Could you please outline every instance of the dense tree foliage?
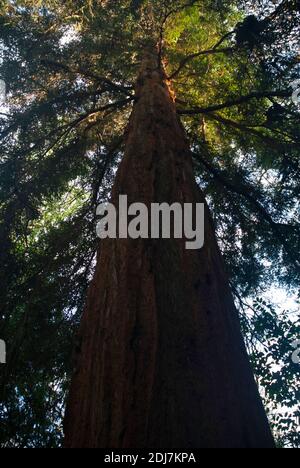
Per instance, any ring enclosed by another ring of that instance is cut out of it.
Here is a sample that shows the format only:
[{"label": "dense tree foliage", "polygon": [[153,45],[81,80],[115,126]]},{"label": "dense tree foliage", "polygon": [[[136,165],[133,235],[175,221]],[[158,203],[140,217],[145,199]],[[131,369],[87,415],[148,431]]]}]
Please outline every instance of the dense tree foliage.
[{"label": "dense tree foliage", "polygon": [[104,0],[46,1],[2,1],[0,13],[0,77],[7,85],[7,103],[0,110],[0,236],[1,248],[0,337],[8,343],[8,364],[1,367],[0,439],[3,447],[59,447],[62,434],[61,422],[67,385],[71,367],[75,333],[94,266],[97,244],[95,232],[97,203],[108,199],[116,168],[123,152],[123,136],[134,100],[134,89],[143,47],[150,40],[158,44],[191,145],[197,178],[211,206],[221,247],[227,264],[257,378],[261,386],[279,444],[300,447],[299,365],[292,362],[292,342],[300,336],[300,317],[276,309],[261,298],[273,283],[297,292],[300,278],[299,205],[300,175],[299,152],[299,107],[296,96],[292,99],[293,85],[299,78],[300,63],[298,45],[300,17],[298,0],[285,0],[278,2],[208,0],[190,1]]}]

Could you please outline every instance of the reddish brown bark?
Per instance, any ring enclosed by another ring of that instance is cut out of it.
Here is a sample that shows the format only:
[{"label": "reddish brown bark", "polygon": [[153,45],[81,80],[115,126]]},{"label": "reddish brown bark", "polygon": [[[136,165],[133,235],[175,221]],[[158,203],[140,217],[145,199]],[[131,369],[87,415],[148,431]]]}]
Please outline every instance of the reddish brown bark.
[{"label": "reddish brown bark", "polygon": [[[273,447],[274,443],[252,373],[241,334],[238,316],[233,301],[208,209],[206,210],[205,247],[200,250],[185,250],[185,240],[107,240],[102,243],[101,253],[80,328],[80,350],[77,367],[72,382],[65,423],[65,447],[118,448],[170,448]],[[125,155],[118,172],[113,191],[114,202],[122,194],[128,194],[128,203],[175,202],[188,203],[205,202],[195,182],[189,146],[162,71],[158,69],[151,53],[145,61],[137,85],[137,100],[129,123]]]}]

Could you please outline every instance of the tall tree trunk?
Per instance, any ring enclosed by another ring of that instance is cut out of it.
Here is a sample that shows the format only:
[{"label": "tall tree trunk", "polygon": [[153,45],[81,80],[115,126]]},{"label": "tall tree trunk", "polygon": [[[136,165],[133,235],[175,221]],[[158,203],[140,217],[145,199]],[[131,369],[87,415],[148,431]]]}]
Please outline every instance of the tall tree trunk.
[{"label": "tall tree trunk", "polygon": [[[200,250],[185,250],[185,240],[154,240],[108,239],[102,242],[101,253],[81,324],[77,367],[73,377],[65,422],[65,447],[70,448],[222,448],[274,447],[274,443],[253,376],[240,330],[239,319],[236,311],[208,209],[206,204],[205,246]],[[127,132],[126,152],[118,172],[113,191],[113,202],[117,203],[119,195],[128,195],[128,203],[142,202],[149,206],[153,202],[204,203],[204,198],[195,182],[188,143],[163,72],[157,66],[157,56],[149,52],[146,57],[137,83],[137,99]]]}]

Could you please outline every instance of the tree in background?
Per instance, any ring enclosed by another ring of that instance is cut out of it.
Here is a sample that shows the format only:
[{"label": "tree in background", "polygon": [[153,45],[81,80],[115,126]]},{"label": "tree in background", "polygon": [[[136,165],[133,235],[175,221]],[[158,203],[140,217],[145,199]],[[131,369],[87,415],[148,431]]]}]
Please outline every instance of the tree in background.
[{"label": "tree in background", "polygon": [[[95,263],[95,213],[97,204],[109,198],[116,168],[127,146],[114,191],[115,195],[126,191],[150,201],[150,175],[157,170],[155,195],[161,202],[178,197],[180,188],[195,201],[196,188],[182,180],[184,172],[191,178],[188,159],[191,152],[197,182],[208,202],[238,305],[248,348],[253,358],[254,368],[268,407],[280,406],[285,414],[275,413],[275,434],[280,444],[297,446],[300,442],[295,419],[299,411],[298,366],[291,361],[291,343],[299,334],[299,319],[278,312],[259,298],[274,280],[291,288],[299,284],[299,111],[292,98],[291,84],[300,76],[297,40],[299,33],[299,6],[297,1],[257,4],[225,2],[109,2],[23,2],[5,3],[0,20],[2,62],[0,76],[7,84],[9,107],[1,113],[0,205],[1,209],[1,335],[8,343],[8,365],[1,368],[1,438],[3,446],[57,446],[61,439],[61,423],[65,394],[72,366],[70,358],[73,344],[79,351],[83,344],[74,337]],[[154,357],[148,364],[158,376],[154,395],[169,396],[169,401],[158,400],[156,409],[163,408],[174,423],[173,441],[188,436],[177,430],[175,421],[187,403],[174,410],[178,395],[194,399],[201,408],[201,395],[225,376],[207,379],[200,390],[195,383],[202,346],[189,313],[205,291],[208,295],[201,305],[206,314],[201,330],[207,341],[215,329],[221,336],[221,349],[208,345],[216,364],[202,362],[207,370],[212,364],[222,373],[225,369],[218,360],[224,345],[224,325],[220,324],[221,307],[215,297],[230,297],[229,293],[223,293],[215,274],[222,276],[217,252],[210,272],[205,258],[184,262],[192,282],[180,282],[181,264],[178,246],[171,242],[166,250],[159,244],[149,246],[147,261],[152,258],[160,309],[159,335],[139,319],[152,310],[154,294],[145,297],[135,289],[141,280],[146,281],[147,262],[141,266],[145,274],[138,279],[132,270],[127,282],[110,289],[107,304],[138,296],[137,314],[114,328],[113,332],[126,335],[128,348],[114,369],[107,369],[105,375],[116,376],[122,359],[128,359],[121,375],[126,383],[151,373],[140,360],[149,350],[149,343],[156,342],[166,353],[165,360],[160,356],[161,368],[153,366]],[[162,141],[167,140],[173,149],[163,161],[149,161],[148,173],[139,171],[131,146],[133,128],[143,101],[133,92],[145,49],[155,41],[159,48],[157,66],[162,62],[164,88],[172,82],[171,92],[190,144],[190,152],[183,140],[171,142],[170,135],[162,132],[167,116],[154,114],[147,131],[158,129],[162,135],[144,156],[162,148]],[[115,418],[104,426],[108,432],[126,409],[105,406],[104,413],[96,416],[104,421],[111,414]],[[118,444],[130,444],[134,438],[127,427],[117,427]],[[208,444],[221,444],[224,421],[217,436],[207,429]],[[235,395],[227,388],[230,406],[246,398],[244,390]],[[99,344],[109,333],[102,324],[94,338]],[[110,395],[101,395],[101,383],[92,394],[108,402]],[[141,419],[133,409],[134,429],[140,427]],[[255,444],[251,430],[241,443]],[[231,319],[234,314],[232,305],[223,305]],[[183,162],[176,154],[178,148],[187,155]],[[166,283],[166,265],[174,265]],[[138,261],[143,244],[139,244],[135,254]],[[133,104],[135,109],[128,128],[128,121]],[[190,423],[200,424],[195,413]],[[161,382],[167,368],[169,380]],[[178,367],[171,365],[172,352]],[[103,246],[103,256],[112,248]],[[130,395],[132,390],[126,387],[123,394]],[[106,433],[101,440],[110,443]],[[190,443],[197,436],[189,433]],[[137,171],[143,180],[135,180]]]}]

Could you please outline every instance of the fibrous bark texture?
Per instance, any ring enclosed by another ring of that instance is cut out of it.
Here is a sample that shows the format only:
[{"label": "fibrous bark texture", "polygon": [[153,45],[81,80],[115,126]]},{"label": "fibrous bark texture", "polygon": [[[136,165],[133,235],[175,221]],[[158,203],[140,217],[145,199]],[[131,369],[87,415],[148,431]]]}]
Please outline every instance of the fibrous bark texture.
[{"label": "fibrous bark texture", "polygon": [[[205,246],[200,250],[186,250],[184,239],[156,240],[108,239],[103,241],[94,279],[91,285],[79,333],[80,348],[75,372],[73,377],[65,421],[66,448],[264,448],[274,447],[274,443],[254,379],[241,333],[238,315],[233,301],[210,215],[206,204],[205,229]],[[137,84],[136,101],[126,134],[126,151],[115,181],[112,199],[117,205],[119,195],[128,195],[128,203],[142,202],[149,206],[153,202],[206,203],[196,184],[188,142],[162,69],[157,66],[157,58],[150,52],[145,58]]]}]

